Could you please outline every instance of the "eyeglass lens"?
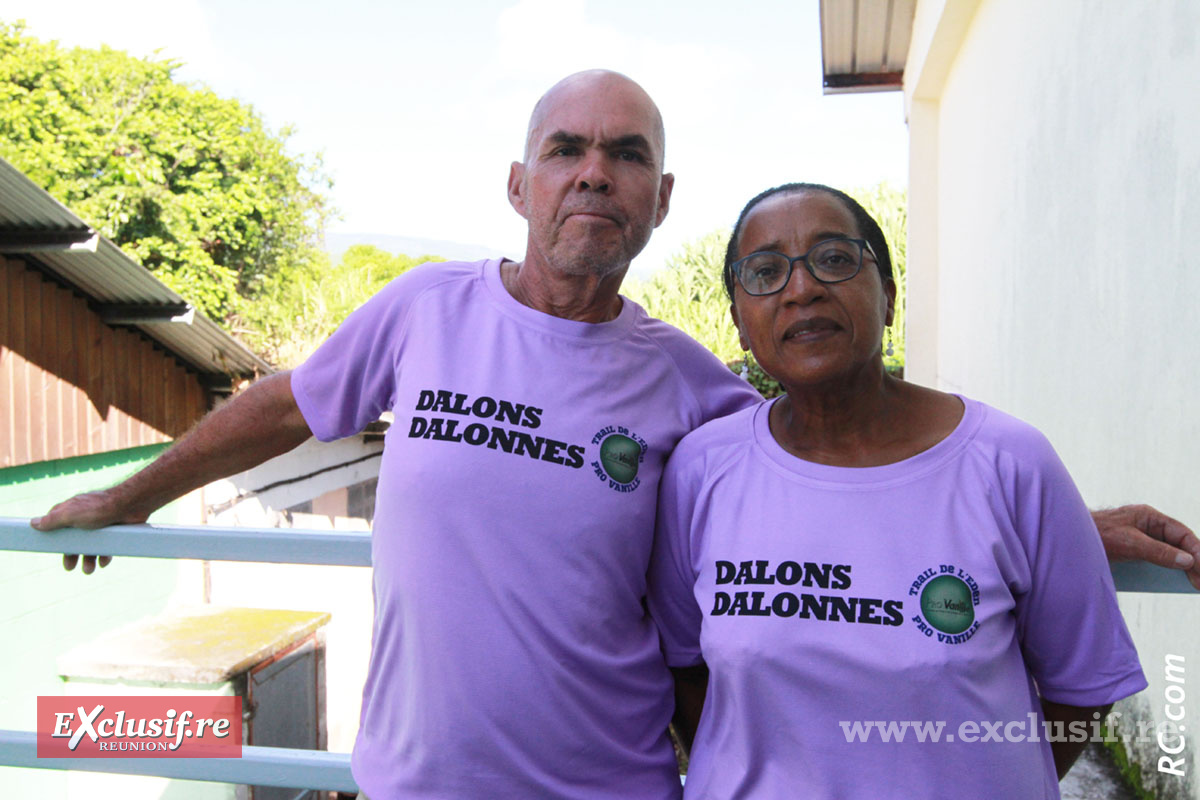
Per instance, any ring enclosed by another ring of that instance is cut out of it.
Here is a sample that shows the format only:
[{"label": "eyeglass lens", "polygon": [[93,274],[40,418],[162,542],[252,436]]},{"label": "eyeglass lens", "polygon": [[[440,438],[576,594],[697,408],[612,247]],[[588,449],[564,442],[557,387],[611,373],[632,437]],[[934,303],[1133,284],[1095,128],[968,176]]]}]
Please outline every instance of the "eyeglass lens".
[{"label": "eyeglass lens", "polygon": [[[818,244],[805,255],[811,271],[818,280],[831,283],[847,280],[855,275],[860,267],[862,255],[861,246],[856,242],[848,240],[832,240]],[[782,254],[770,252],[755,253],[742,261],[739,273],[742,285],[748,293],[756,295],[773,293],[781,289],[790,277],[791,261]]]}]

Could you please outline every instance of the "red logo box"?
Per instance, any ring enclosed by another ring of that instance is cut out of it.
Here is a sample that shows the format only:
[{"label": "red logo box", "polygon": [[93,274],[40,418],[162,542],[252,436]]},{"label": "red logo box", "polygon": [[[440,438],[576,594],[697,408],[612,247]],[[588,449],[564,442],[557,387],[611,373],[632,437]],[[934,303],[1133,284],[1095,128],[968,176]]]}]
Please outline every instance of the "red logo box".
[{"label": "red logo box", "polygon": [[159,696],[154,697],[99,696],[55,697],[39,695],[37,707],[37,758],[240,758],[242,753],[242,697]]}]

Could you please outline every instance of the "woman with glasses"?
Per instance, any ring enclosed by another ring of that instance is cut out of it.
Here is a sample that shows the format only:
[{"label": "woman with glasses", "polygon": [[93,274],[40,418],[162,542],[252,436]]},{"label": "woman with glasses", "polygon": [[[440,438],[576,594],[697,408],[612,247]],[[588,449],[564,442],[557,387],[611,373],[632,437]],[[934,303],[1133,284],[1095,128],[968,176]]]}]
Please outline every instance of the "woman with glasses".
[{"label": "woman with glasses", "polygon": [[896,292],[887,244],[876,222],[851,197],[823,185],[791,184],[763,192],[743,209],[729,244],[724,275],[742,345],[785,388],[784,396],[702,427],[680,443],[663,477],[650,600],[669,662],[683,677],[707,674],[707,687],[681,679],[680,722],[697,709],[688,702],[689,687],[704,699],[685,789],[686,798],[854,798],[981,797],[1020,800],[1059,797],[1057,784],[1112,703],[1147,686],[1118,608],[1102,548],[1086,506],[1048,442],[1028,425],[972,400],[907,383],[884,372],[881,350],[882,331],[892,322]]}]

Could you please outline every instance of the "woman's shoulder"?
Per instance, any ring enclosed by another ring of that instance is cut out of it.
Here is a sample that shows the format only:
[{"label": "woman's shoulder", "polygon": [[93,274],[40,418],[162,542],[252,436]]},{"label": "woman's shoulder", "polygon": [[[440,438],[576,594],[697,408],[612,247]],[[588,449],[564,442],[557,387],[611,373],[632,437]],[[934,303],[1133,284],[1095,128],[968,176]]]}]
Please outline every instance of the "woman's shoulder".
[{"label": "woman's shoulder", "polygon": [[1030,423],[986,403],[962,396],[966,409],[966,416],[974,420],[971,441],[976,450],[996,460],[998,464],[1025,470],[1060,464],[1058,456],[1046,435]]},{"label": "woman's shoulder", "polygon": [[671,459],[675,464],[703,462],[711,463],[731,451],[746,451],[754,438],[754,420],[756,413],[771,401],[763,401],[705,423],[683,437],[673,452]]},{"label": "woman's shoulder", "polygon": [[970,442],[979,448],[1012,452],[1041,452],[1050,445],[1045,436],[1031,424],[982,401],[961,394],[945,392],[909,383],[904,390],[907,394],[909,419],[921,429],[914,434],[935,438],[939,442],[947,438]]},{"label": "woman's shoulder", "polygon": [[666,466],[666,480],[673,487],[691,487],[688,492],[697,492],[751,456],[755,449],[755,414],[767,412],[771,401],[763,401],[759,403],[703,424],[685,436],[675,448]]},{"label": "woman's shoulder", "polygon": [[733,444],[744,444],[753,438],[753,420],[759,409],[770,404],[771,400],[764,400],[725,416],[709,421],[690,432],[680,442],[680,449],[686,443],[689,448],[703,448]]}]

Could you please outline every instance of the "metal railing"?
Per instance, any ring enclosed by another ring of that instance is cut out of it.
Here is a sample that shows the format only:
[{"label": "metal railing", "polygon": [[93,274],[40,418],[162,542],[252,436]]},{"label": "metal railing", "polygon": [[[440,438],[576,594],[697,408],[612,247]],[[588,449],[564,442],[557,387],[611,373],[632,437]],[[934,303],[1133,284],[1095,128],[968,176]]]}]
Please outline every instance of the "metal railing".
[{"label": "metal railing", "polygon": [[[355,566],[371,566],[369,532],[338,532],[269,528],[233,528],[202,526],[122,525],[95,531],[67,529],[44,534],[29,528],[28,519],[0,517],[0,550],[52,553],[100,553],[119,556]],[[356,792],[357,788],[350,771],[350,754],[244,745],[242,758],[210,759],[150,759],[128,758],[98,759],[37,759],[34,732],[0,730],[0,766],[24,767],[117,773],[266,786]],[[1195,592],[1183,573],[1142,563],[1112,564],[1112,571],[1118,591],[1173,593]]]},{"label": "metal railing", "polygon": [[1126,592],[1184,594],[1197,593],[1183,571],[1165,568],[1143,562],[1123,562],[1109,565],[1117,591]]},{"label": "metal railing", "polygon": [[[96,531],[65,529],[45,534],[31,529],[27,519],[0,517],[0,550],[55,553],[101,553],[105,555],[349,566],[371,566],[369,532],[313,531],[271,528],[228,528],[211,526],[119,525]],[[0,766],[114,773],[239,784],[354,793],[359,790],[351,774],[349,753],[244,745],[241,758],[86,758],[37,758],[35,732],[0,730]]]},{"label": "metal railing", "polygon": [[0,550],[52,553],[82,553],[159,558],[346,566],[371,566],[370,533],[363,531],[307,531],[301,529],[166,525],[118,525],[94,531],[65,529],[44,533],[31,529],[27,519],[0,517]]},{"label": "metal railing", "polygon": [[35,732],[0,730],[0,766],[96,772],[300,789],[356,793],[358,788],[351,775],[349,754],[319,751],[245,745],[239,758],[38,758],[36,754],[36,736]]}]

